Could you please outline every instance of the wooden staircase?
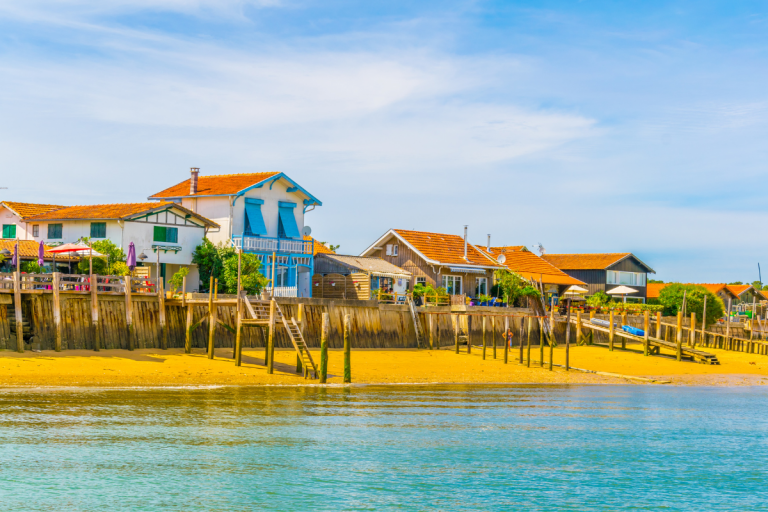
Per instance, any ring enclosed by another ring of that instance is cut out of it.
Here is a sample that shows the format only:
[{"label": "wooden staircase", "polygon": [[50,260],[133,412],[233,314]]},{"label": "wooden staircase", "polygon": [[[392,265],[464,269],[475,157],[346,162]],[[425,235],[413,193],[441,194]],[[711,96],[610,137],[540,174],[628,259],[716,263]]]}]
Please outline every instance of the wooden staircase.
[{"label": "wooden staircase", "polygon": [[417,348],[422,348],[426,346],[426,335],[419,319],[415,304],[411,296],[407,300],[414,325],[417,343]]},{"label": "wooden staircase", "polygon": [[[7,318],[9,325],[11,334],[17,335],[17,325],[15,313],[15,309],[13,305],[7,305]],[[30,322],[24,320],[22,316],[22,320],[23,338],[28,341],[32,336],[32,328]]]}]

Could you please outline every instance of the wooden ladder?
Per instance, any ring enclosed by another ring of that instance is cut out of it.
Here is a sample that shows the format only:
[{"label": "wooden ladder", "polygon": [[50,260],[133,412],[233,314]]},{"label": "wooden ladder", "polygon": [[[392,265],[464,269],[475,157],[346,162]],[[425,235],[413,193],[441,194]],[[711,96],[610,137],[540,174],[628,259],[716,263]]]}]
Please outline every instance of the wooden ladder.
[{"label": "wooden ladder", "polygon": [[290,322],[282,313],[279,306],[276,303],[276,310],[277,316],[276,321],[281,320],[288,333],[288,335],[298,355],[302,362],[305,373],[305,376],[309,376],[310,369],[314,379],[318,379],[318,371],[307,346],[300,328],[295,319],[291,318]]},{"label": "wooden ladder", "polygon": [[423,327],[419,319],[413,299],[409,297],[407,301],[414,325],[417,343],[417,347],[421,348],[426,345],[426,336],[424,332]]},{"label": "wooden ladder", "polygon": [[[7,305],[7,319],[10,329],[11,334],[17,334],[17,326],[15,314],[15,309],[13,305]],[[22,325],[23,331],[22,336],[27,339],[32,338],[32,330],[30,322],[24,320],[22,313]]]}]

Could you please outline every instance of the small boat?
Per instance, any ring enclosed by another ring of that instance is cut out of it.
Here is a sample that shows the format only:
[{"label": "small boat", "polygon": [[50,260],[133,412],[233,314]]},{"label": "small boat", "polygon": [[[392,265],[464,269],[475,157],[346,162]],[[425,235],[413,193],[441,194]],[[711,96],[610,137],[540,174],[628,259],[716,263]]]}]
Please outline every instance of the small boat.
[{"label": "small boat", "polygon": [[[603,320],[594,318],[589,321],[593,324],[608,328],[610,327],[610,322],[606,320]],[[616,322],[614,322],[614,327],[618,327],[620,324]]]},{"label": "small boat", "polygon": [[641,329],[631,326],[627,325],[623,325],[621,329],[628,333],[637,336],[643,336],[645,335],[645,331]]}]

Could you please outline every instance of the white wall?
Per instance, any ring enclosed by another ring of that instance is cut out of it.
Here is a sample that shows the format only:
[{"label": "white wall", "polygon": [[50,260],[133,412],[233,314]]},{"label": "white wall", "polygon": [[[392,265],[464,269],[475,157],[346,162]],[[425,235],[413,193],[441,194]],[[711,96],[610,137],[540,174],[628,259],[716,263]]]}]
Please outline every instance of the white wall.
[{"label": "white wall", "polygon": [[229,228],[230,204],[231,200],[229,196],[219,196],[215,197],[185,198],[181,200],[181,205],[215,222],[221,226],[220,228],[211,228],[208,232],[208,238],[215,244],[227,242],[230,238]]},{"label": "white wall", "polygon": [[[27,225],[16,214],[4,207],[0,205],[0,225],[11,224],[16,225],[16,238],[23,240],[32,239],[32,225],[28,226],[29,231],[27,233]],[[1,230],[0,234],[2,234]]]}]

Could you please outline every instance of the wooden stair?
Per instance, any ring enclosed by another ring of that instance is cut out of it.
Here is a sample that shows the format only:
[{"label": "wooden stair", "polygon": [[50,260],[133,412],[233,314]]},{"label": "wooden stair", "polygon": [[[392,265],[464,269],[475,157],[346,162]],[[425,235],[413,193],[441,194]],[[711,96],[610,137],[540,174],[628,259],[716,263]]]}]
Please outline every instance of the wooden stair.
[{"label": "wooden stair", "polygon": [[419,319],[415,304],[410,296],[407,301],[414,325],[417,343],[417,348],[422,348],[426,346],[426,336],[422,325]]},{"label": "wooden stair", "polygon": [[276,303],[276,321],[281,321],[286,329],[289,337],[301,361],[305,372],[305,376],[309,376],[311,370],[314,379],[319,378],[317,368],[312,358],[300,328],[294,317],[289,321],[282,313],[280,307]]},{"label": "wooden stair", "polygon": [[[15,309],[13,305],[7,305],[7,320],[9,324],[11,334],[17,335],[17,325],[15,313]],[[29,340],[32,336],[32,327],[29,321],[25,321],[22,315],[22,323],[23,335],[24,339]]]}]

